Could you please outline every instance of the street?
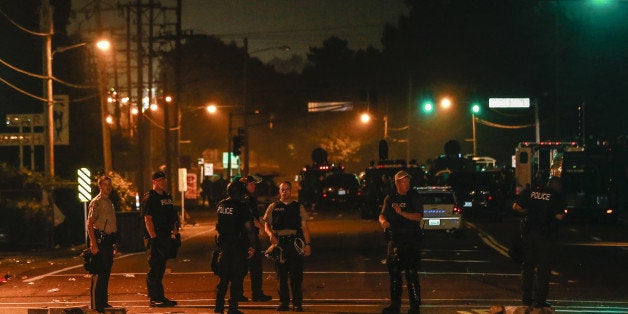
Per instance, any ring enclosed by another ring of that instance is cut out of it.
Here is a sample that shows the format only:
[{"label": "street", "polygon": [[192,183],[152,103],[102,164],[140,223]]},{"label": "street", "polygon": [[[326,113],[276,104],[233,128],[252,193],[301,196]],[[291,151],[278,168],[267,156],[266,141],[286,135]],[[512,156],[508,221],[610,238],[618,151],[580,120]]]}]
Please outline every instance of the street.
[{"label": "street", "polygon": [[[504,253],[510,237],[516,232],[518,223],[516,217],[508,217],[502,222],[478,219],[468,221],[462,238],[445,233],[426,233],[424,237],[424,252],[420,279],[424,313],[488,313],[491,305],[515,306],[519,304],[519,269]],[[359,219],[357,213],[337,211],[313,213],[310,223],[313,252],[306,260],[304,287],[304,309],[311,313],[379,313],[388,302],[389,291],[388,276],[384,263],[385,245],[382,231],[377,221]],[[628,233],[624,222],[613,224],[588,224],[573,222],[565,226],[558,253],[559,259],[553,273],[549,299],[557,312],[628,313],[628,298],[626,292],[628,276],[624,266],[628,264]],[[176,308],[149,308],[145,284],[147,265],[145,252],[117,254],[109,288],[111,305],[126,308],[127,313],[212,313],[217,279],[209,269],[209,256],[214,244],[214,213],[197,209],[190,213],[191,218],[182,231],[183,244],[177,259],[169,261],[164,281],[166,296],[179,302]],[[46,308],[88,307],[90,278],[83,269],[78,254],[81,247],[50,252],[36,252],[19,255],[2,254],[0,269],[8,280],[0,284],[0,313],[26,313],[28,309]],[[241,303],[241,310],[246,313],[272,313],[277,305],[277,283],[272,264],[265,259],[264,291],[273,297],[273,301],[261,303]],[[249,276],[245,280],[245,295],[250,296]],[[408,309],[407,296],[404,292],[402,312]],[[269,242],[263,237],[264,247]]]}]

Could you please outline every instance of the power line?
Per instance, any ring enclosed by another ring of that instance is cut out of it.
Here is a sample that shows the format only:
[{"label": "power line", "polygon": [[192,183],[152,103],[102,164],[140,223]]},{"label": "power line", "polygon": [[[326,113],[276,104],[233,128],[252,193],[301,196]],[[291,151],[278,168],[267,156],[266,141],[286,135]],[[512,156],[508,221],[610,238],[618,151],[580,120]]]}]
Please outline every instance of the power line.
[{"label": "power line", "polygon": [[49,35],[47,33],[43,33],[32,31],[20,25],[12,19],[5,13],[0,9],[0,15],[4,16],[7,20],[17,28],[27,33],[37,36],[45,36]]}]

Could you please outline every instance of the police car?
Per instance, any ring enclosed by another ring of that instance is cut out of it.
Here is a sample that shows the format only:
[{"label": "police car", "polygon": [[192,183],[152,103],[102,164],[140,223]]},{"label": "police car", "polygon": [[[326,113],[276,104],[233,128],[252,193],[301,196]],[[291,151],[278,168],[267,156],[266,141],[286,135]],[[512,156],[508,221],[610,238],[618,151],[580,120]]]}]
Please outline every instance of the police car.
[{"label": "police car", "polygon": [[455,234],[456,235],[461,235],[463,226],[462,221],[462,209],[457,202],[454,190],[448,186],[428,186],[424,187],[415,187],[415,190],[421,195],[423,204],[424,211],[421,226],[422,230],[444,230]]}]

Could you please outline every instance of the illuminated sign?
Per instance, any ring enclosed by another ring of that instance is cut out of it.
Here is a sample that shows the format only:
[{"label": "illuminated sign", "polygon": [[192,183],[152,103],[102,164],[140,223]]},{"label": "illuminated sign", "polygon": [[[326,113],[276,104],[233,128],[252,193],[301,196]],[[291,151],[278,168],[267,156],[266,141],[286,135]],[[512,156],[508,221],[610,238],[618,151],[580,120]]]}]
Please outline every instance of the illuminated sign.
[{"label": "illuminated sign", "polygon": [[530,98],[489,98],[489,108],[530,108]]}]

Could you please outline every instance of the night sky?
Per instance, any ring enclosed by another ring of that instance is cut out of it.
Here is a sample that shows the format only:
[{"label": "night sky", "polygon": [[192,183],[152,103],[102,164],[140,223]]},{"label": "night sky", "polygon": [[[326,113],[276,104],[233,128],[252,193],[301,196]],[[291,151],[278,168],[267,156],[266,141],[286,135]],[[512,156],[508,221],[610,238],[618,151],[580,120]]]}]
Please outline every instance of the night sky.
[{"label": "night sky", "polygon": [[[402,0],[271,0],[258,1],[248,0],[183,0],[182,29],[193,31],[197,34],[213,34],[227,42],[234,41],[241,46],[244,37],[248,38],[250,51],[271,47],[288,45],[291,49],[290,54],[298,54],[304,58],[309,47],[322,45],[323,40],[331,36],[336,36],[347,40],[351,49],[365,48],[370,45],[381,49],[380,39],[385,22],[395,24],[400,15],[409,13]],[[285,53],[270,50],[254,55],[263,60],[268,60],[276,56],[285,59]],[[79,9],[92,2],[91,0],[73,0],[73,9]],[[176,0],[161,0],[162,5],[166,7],[176,7]]]}]

